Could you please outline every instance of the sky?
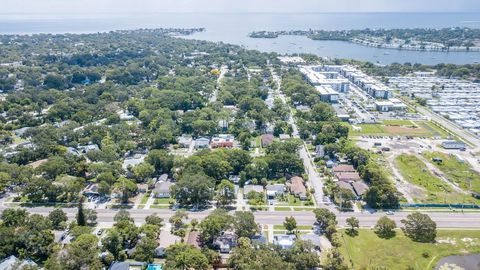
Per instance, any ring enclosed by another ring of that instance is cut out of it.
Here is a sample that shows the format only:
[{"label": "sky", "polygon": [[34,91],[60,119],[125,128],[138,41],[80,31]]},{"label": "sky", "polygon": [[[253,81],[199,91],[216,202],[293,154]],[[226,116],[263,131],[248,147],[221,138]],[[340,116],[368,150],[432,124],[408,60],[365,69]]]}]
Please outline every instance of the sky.
[{"label": "sky", "polygon": [[0,14],[27,13],[86,13],[90,14],[99,13],[119,13],[117,14],[152,12],[276,12],[280,13],[287,12],[480,12],[480,0],[0,0]]}]

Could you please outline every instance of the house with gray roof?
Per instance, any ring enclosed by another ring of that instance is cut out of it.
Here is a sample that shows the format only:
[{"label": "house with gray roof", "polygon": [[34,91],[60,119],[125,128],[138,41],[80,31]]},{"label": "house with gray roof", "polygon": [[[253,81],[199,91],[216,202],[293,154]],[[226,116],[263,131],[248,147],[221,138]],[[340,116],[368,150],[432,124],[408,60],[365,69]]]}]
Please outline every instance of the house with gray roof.
[{"label": "house with gray roof", "polygon": [[277,196],[281,195],[285,193],[286,187],[284,184],[271,184],[266,186],[266,190],[267,196],[269,199],[273,199]]},{"label": "house with gray roof", "polygon": [[166,181],[162,181],[164,182],[157,182],[152,192],[153,192],[155,198],[169,198],[170,196],[170,189],[174,184],[174,183]]},{"label": "house with gray roof", "polygon": [[263,186],[259,185],[245,185],[244,187],[243,194],[246,195],[252,191],[262,193],[264,192],[264,190]]},{"label": "house with gray roof", "polygon": [[15,270],[20,269],[23,267],[34,266],[38,266],[36,263],[29,259],[25,260],[21,260],[16,257],[17,256],[11,255],[0,262],[0,270]]}]

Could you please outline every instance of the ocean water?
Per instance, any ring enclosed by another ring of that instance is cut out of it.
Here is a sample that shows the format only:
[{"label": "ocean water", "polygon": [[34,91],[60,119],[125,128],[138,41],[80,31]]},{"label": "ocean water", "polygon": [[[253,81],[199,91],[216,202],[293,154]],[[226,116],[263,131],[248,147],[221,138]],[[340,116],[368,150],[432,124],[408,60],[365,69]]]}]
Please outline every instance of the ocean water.
[{"label": "ocean water", "polygon": [[462,64],[480,62],[480,52],[428,52],[406,51],[373,48],[345,42],[333,41],[314,41],[304,37],[286,36],[275,39],[252,39],[247,36],[251,31],[266,30],[324,29],[329,30],[375,28],[441,28],[458,26],[476,28],[480,28],[480,13],[287,13],[168,13],[122,14],[101,13],[85,14],[0,14],[0,34],[64,33],[87,33],[126,29],[169,27],[204,27],[207,31],[189,36],[188,38],[235,44],[248,48],[267,52],[290,53],[312,53],[322,56],[338,58],[350,58],[375,62],[386,64],[396,62],[402,63],[406,62],[427,64],[448,63]]}]

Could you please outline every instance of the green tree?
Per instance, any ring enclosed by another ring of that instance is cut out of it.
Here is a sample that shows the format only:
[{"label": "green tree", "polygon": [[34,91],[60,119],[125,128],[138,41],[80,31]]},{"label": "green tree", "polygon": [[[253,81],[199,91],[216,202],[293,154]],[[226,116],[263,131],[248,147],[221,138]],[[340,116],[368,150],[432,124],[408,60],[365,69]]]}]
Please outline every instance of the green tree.
[{"label": "green tree", "polygon": [[325,258],[325,263],[323,263],[323,269],[328,270],[348,270],[348,265],[347,267],[345,263],[343,257],[338,249],[332,249],[327,255],[326,260]]},{"label": "green tree", "polygon": [[168,153],[167,151],[158,149],[154,149],[152,150],[151,150],[146,158],[146,161],[150,164],[154,166],[156,174],[169,173],[173,167],[173,156]]},{"label": "green tree", "polygon": [[53,228],[56,230],[61,230],[65,228],[66,223],[68,219],[66,214],[62,209],[58,208],[50,212],[48,216],[52,223]]},{"label": "green tree", "polygon": [[120,253],[123,249],[123,241],[122,237],[116,228],[113,228],[109,230],[107,235],[102,239],[102,246],[104,250],[108,251],[113,255],[115,260],[118,260],[119,258]]},{"label": "green tree", "polygon": [[172,230],[174,231],[178,230],[184,226],[185,224],[185,220],[188,219],[188,215],[186,211],[184,210],[177,210],[174,215],[172,215],[169,219],[169,221],[172,225]]},{"label": "green tree", "polygon": [[133,168],[132,170],[136,180],[139,182],[143,182],[147,180],[148,178],[152,177],[155,171],[155,168],[151,164],[144,162],[134,167]]},{"label": "green tree", "polygon": [[74,270],[83,269],[98,270],[102,269],[102,264],[99,255],[98,240],[96,236],[89,234],[85,234],[80,236],[73,242],[69,245],[67,247],[64,251],[60,251],[56,253],[46,262],[45,267],[47,269],[55,269]]},{"label": "green tree", "polygon": [[215,199],[220,206],[224,207],[229,205],[234,201],[236,197],[234,185],[228,180],[222,180],[220,184],[217,187],[216,196],[215,194]]},{"label": "green tree", "polygon": [[402,229],[406,236],[407,236],[413,240],[419,242],[434,242],[437,234],[436,223],[426,214],[415,212],[416,213],[409,214],[406,219],[401,220],[404,226]]},{"label": "green tree", "polygon": [[207,205],[213,197],[213,191],[214,183],[213,179],[209,177],[202,173],[198,173],[196,174],[190,174],[182,175],[177,183],[172,188],[172,194],[175,199],[179,204],[188,206],[201,207]]},{"label": "green tree", "polygon": [[152,263],[154,259],[155,251],[155,250],[157,246],[157,242],[154,240],[148,237],[143,237],[135,247],[136,248],[133,254],[133,258],[138,261],[142,261],[150,263]]},{"label": "green tree", "polygon": [[24,225],[28,217],[28,214],[26,210],[21,208],[17,209],[13,208],[6,208],[2,213],[1,219],[2,219],[4,225],[8,227],[16,227]]},{"label": "green tree", "polygon": [[76,218],[78,227],[79,226],[86,226],[87,224],[87,223],[83,207],[84,199],[84,198],[82,195],[78,204],[78,208]]},{"label": "green tree", "polygon": [[322,231],[326,230],[327,227],[332,224],[335,225],[337,224],[336,217],[334,213],[329,210],[325,208],[318,208],[313,211],[316,219],[316,223]]},{"label": "green tree", "polygon": [[128,203],[129,198],[137,191],[137,185],[132,181],[122,176],[122,177],[119,178],[115,184],[115,188],[121,192],[122,196],[122,202],[124,203]]},{"label": "green tree", "polygon": [[209,269],[209,265],[207,257],[198,249],[190,245],[181,243],[172,245],[167,248],[166,267],[167,269],[180,270],[194,269],[197,270],[204,270]]},{"label": "green tree", "polygon": [[291,233],[297,228],[297,223],[295,218],[291,216],[292,217],[285,217],[285,222],[284,220],[283,225],[288,232]]},{"label": "green tree", "polygon": [[146,225],[147,224],[155,225],[159,227],[163,227],[164,224],[162,223],[164,222],[163,218],[159,217],[156,213],[150,215],[146,217],[145,218]]},{"label": "green tree", "polygon": [[222,232],[229,230],[232,226],[233,218],[228,213],[228,212],[222,209],[216,209],[210,213],[207,217],[200,222],[199,227],[200,232],[199,239],[202,244],[206,246],[210,246],[211,247],[215,238],[221,235]]},{"label": "green tree", "polygon": [[235,230],[237,237],[243,237],[250,238],[257,234],[260,230],[259,226],[258,225],[255,221],[255,219],[253,213],[249,211],[236,211],[234,215],[233,226]]},{"label": "green tree", "polygon": [[131,222],[133,223],[134,221],[130,214],[131,213],[124,209],[122,209],[116,213],[114,217],[114,221],[117,223],[124,221]]},{"label": "green tree", "polygon": [[357,230],[359,227],[359,220],[355,217],[350,217],[346,219],[346,222],[349,227],[348,232],[350,235],[354,235],[358,234]]},{"label": "green tree", "polygon": [[395,221],[391,220],[386,216],[382,216],[377,222],[374,228],[377,235],[382,238],[390,238],[394,236],[395,236],[395,231],[394,231],[396,227]]}]

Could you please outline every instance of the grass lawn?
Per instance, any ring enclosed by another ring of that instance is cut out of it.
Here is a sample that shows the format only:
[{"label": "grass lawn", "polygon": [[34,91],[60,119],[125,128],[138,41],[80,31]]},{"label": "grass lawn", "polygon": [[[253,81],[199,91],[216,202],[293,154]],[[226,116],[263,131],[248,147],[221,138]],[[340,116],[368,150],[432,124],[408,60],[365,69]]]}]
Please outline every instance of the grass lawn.
[{"label": "grass lawn", "polygon": [[289,207],[274,207],[274,210],[277,211],[291,211],[291,208]]},{"label": "grass lawn", "polygon": [[405,136],[428,137],[432,137],[437,136],[446,137],[447,135],[444,131],[434,125],[434,124],[427,121],[414,121],[414,122],[407,120],[386,120],[382,123],[372,124],[361,124],[356,126],[362,127],[360,131],[355,131],[349,124],[349,131],[351,136],[373,135],[382,136]]},{"label": "grass lawn", "polygon": [[402,120],[398,119],[400,120],[385,120],[381,122],[385,125],[389,125],[406,126],[410,126],[412,125],[412,121],[408,120]]},{"label": "grass lawn", "polygon": [[154,200],[154,204],[169,204],[171,201],[173,204],[174,200],[173,198],[157,198]]},{"label": "grass lawn", "polygon": [[351,260],[355,269],[366,269],[375,266],[379,268],[392,270],[399,269],[403,270],[408,268],[421,270],[428,269],[432,269],[441,258],[449,255],[480,252],[480,230],[439,230],[437,234],[437,243],[420,243],[414,242],[408,238],[398,229],[396,236],[390,239],[381,239],[372,230],[361,229],[357,237],[351,237],[346,234],[345,230],[341,230],[343,241],[342,245],[340,249],[344,257],[347,262]]},{"label": "grass lawn", "polygon": [[288,194],[284,195],[285,200],[280,201],[279,199],[276,204],[276,205],[281,206],[304,206],[304,201],[303,201],[291,194]]},{"label": "grass lawn", "polygon": [[[297,226],[296,230],[312,230],[312,226],[304,225],[302,226]],[[273,229],[276,230],[286,230],[284,226],[282,225],[274,225]]]},{"label": "grass lawn", "polygon": [[437,152],[426,152],[422,154],[430,160],[434,157],[438,157],[442,159],[443,162],[439,164],[435,163],[433,164],[445,174],[448,179],[456,183],[463,189],[468,191],[472,191],[480,193],[480,174],[472,170],[470,166],[467,162],[459,162],[455,156],[449,155],[443,153]]},{"label": "grass lawn", "polygon": [[424,188],[427,191],[421,196],[417,196],[414,201],[421,203],[461,203],[464,201],[474,203],[476,200],[472,197],[456,192],[452,187],[436,176],[430,173],[424,163],[418,158],[412,155],[402,154],[395,159],[395,164],[405,180],[417,186]]}]

